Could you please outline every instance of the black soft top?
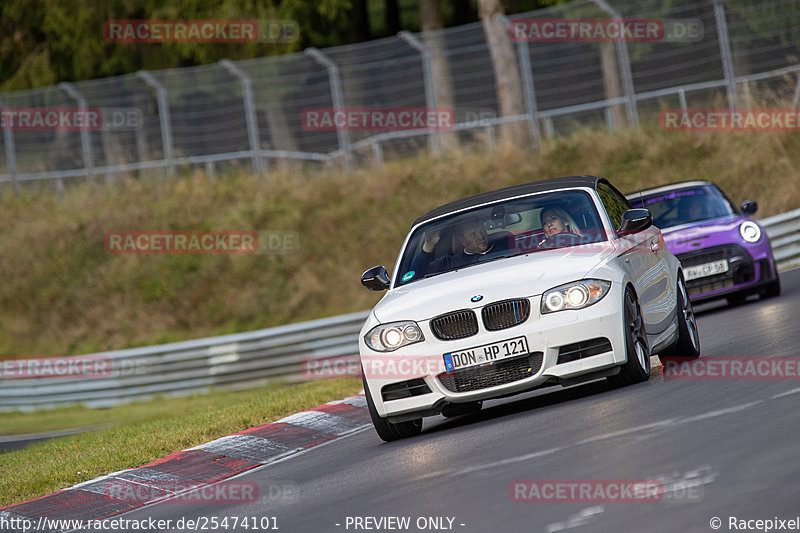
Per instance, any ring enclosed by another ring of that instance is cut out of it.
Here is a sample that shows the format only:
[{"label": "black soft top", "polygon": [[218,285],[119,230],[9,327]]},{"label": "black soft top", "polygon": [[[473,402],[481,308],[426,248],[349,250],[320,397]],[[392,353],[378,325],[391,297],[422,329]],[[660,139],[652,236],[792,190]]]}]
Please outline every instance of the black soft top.
[{"label": "black soft top", "polygon": [[524,184],[516,185],[480,194],[455,201],[436,208],[417,219],[411,226],[416,225],[446,214],[479,205],[527,194],[573,187],[588,187],[596,190],[597,182],[607,180],[594,176],[582,175],[548,179]]}]

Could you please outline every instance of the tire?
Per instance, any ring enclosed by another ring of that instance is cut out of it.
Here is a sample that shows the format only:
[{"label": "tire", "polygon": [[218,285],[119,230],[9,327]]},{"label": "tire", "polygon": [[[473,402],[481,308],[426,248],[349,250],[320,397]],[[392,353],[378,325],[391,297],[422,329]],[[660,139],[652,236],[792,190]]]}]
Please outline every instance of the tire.
[{"label": "tire", "polygon": [[632,289],[628,287],[625,292],[624,301],[624,313],[625,345],[627,360],[618,374],[606,378],[616,386],[625,386],[649,380],[650,368],[650,352],[648,347],[640,305]]},{"label": "tire", "polygon": [[417,435],[421,433],[422,427],[422,419],[420,418],[404,422],[397,423],[393,423],[378,414],[374,404],[365,378],[362,377],[363,384],[369,412],[373,425],[380,438],[387,442],[393,441]]},{"label": "tire", "polygon": [[680,274],[677,283],[678,338],[672,346],[658,356],[663,366],[670,359],[677,360],[690,360],[700,358],[700,340],[692,305],[688,297],[688,293],[686,287],[682,274]]}]

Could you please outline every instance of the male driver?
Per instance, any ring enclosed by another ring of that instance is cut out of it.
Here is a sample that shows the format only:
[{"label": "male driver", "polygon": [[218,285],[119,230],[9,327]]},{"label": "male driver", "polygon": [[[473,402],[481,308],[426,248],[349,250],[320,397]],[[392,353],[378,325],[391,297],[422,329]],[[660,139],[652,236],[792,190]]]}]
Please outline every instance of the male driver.
[{"label": "male driver", "polygon": [[439,231],[425,232],[422,250],[412,263],[410,269],[415,272],[417,276],[423,276],[430,272],[437,272],[450,270],[472,264],[477,262],[494,247],[489,241],[489,237],[481,221],[473,218],[465,221],[456,228],[459,243],[463,246],[463,251],[454,255],[445,255],[433,261],[433,251],[441,236]]}]

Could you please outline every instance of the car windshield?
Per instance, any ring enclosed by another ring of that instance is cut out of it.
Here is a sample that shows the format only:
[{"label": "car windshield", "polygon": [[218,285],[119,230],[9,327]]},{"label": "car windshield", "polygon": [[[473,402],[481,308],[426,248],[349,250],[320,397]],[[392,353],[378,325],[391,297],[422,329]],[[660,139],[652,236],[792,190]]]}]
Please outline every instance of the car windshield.
[{"label": "car windshield", "polygon": [[705,185],[641,196],[632,195],[628,198],[635,207],[643,207],[649,209],[652,214],[654,225],[662,229],[689,223],[707,220],[736,214],[735,210],[726,197],[715,187],[711,185]]},{"label": "car windshield", "polygon": [[606,237],[600,218],[590,195],[586,191],[568,190],[533,195],[494,203],[434,220],[415,229],[406,247],[396,275],[395,287],[442,273],[503,258],[540,251],[605,241]]}]

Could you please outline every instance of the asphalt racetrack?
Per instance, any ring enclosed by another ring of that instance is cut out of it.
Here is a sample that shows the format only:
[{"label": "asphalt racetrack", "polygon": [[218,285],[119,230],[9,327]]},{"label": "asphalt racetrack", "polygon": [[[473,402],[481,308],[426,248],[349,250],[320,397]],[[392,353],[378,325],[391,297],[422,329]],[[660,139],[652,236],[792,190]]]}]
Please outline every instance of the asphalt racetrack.
[{"label": "asphalt racetrack", "polygon": [[[400,531],[527,532],[694,532],[729,531],[731,516],[736,520],[795,520],[800,511],[800,379],[668,379],[654,357],[650,382],[614,390],[602,380],[568,389],[553,388],[486,403],[482,412],[451,419],[427,418],[421,436],[385,445],[371,427],[237,477],[259,483],[260,501],[237,506],[159,503],[118,516],[124,518],[268,517],[283,532]],[[736,308],[712,303],[697,307],[703,358],[787,356],[795,363],[800,343],[800,269],[782,273],[783,295],[767,301],[752,300]],[[568,501],[568,497],[551,493],[550,501],[512,501],[515,480],[534,480],[541,489],[545,481],[568,483],[583,480],[608,488],[618,480],[660,480],[660,497],[623,503],[612,501]],[[270,497],[280,485],[295,487],[291,493]],[[385,520],[390,517],[409,517],[409,524]],[[168,531],[187,531],[172,526]]]}]

